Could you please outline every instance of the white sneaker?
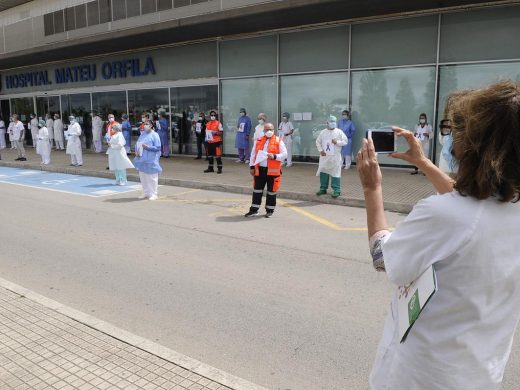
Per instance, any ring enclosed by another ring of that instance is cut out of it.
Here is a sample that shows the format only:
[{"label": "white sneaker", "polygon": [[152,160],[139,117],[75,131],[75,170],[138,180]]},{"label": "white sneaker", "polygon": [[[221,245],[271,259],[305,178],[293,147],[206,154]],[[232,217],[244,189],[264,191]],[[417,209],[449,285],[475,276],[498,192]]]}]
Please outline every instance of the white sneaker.
[{"label": "white sneaker", "polygon": [[251,160],[245,160],[244,163],[248,164],[250,161]]},{"label": "white sneaker", "polygon": [[242,163],[243,161],[239,159],[234,162],[236,163]]},{"label": "white sneaker", "polygon": [[121,182],[120,181],[119,186],[124,186],[128,183],[126,182]]},{"label": "white sneaker", "polygon": [[350,166],[344,166],[343,169],[346,170],[350,169]]},{"label": "white sneaker", "polygon": [[141,195],[137,198],[141,200],[148,199],[148,196],[147,196],[143,194],[144,195]]},{"label": "white sneaker", "polygon": [[158,196],[154,195],[150,196],[149,199],[150,201],[154,201],[158,199]]},{"label": "white sneaker", "polygon": [[292,163],[290,164],[286,164],[286,167],[290,167],[294,165]]}]

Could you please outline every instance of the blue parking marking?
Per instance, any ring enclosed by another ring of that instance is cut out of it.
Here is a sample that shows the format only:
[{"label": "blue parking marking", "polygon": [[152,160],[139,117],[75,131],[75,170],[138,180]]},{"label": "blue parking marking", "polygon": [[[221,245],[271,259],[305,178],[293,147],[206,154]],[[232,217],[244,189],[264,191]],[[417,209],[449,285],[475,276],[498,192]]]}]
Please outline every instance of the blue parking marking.
[{"label": "blue parking marking", "polygon": [[121,186],[115,185],[115,179],[108,179],[51,172],[46,171],[30,170],[4,167],[0,167],[0,183],[4,183],[67,193],[92,197],[100,197],[120,194],[135,191],[141,188],[140,184],[135,182],[130,182],[125,186]]}]

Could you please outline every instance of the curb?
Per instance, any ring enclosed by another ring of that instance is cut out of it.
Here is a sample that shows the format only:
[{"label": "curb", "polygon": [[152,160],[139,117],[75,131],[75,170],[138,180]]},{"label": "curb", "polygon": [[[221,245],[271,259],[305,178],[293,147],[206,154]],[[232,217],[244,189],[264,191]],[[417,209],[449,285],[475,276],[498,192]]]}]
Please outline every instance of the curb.
[{"label": "curb", "polygon": [[[197,181],[159,177],[159,184],[163,185],[197,189],[204,190],[225,192],[248,195],[252,195],[252,188],[235,185],[210,183]],[[341,198],[333,199],[329,197],[318,197],[313,194],[282,190],[277,193],[279,197],[285,199],[334,205],[363,208],[365,207],[365,203],[363,199],[349,198]],[[52,172],[112,179],[113,175],[110,171],[104,172],[93,170],[78,169],[73,167],[63,167],[45,166],[26,163],[18,163],[3,161],[0,160],[0,166],[16,168],[38,170]],[[414,206],[406,203],[388,202],[384,202],[384,209],[387,211],[408,214]],[[134,181],[139,182],[139,176],[135,174],[128,174],[128,179]]]},{"label": "curb", "polygon": [[141,337],[133,334],[94,317],[64,305],[4,279],[0,278],[0,287],[8,290],[16,294],[33,301],[43,306],[91,328],[96,330],[120,341],[147,352],[158,357],[227,387],[237,390],[269,390],[260,386],[189,357],[181,354],[147,339]]}]

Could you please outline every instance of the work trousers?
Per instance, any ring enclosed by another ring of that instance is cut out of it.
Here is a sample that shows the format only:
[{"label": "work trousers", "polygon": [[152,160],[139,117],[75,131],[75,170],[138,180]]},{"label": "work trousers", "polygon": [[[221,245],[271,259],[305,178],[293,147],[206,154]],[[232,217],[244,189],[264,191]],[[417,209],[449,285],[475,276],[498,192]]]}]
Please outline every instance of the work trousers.
[{"label": "work trousers", "polygon": [[79,165],[83,165],[82,154],[82,152],[81,152],[77,154],[71,154],[71,164],[76,166]]},{"label": "work trousers", "polygon": [[23,141],[13,140],[13,143],[16,150],[17,148],[18,153],[18,157],[25,157],[25,151],[23,143]]},{"label": "work trousers", "polygon": [[64,144],[64,140],[61,140],[55,139],[56,149],[59,150],[63,150],[65,149]]},{"label": "work trousers", "polygon": [[153,196],[156,197],[158,196],[158,173],[149,174],[141,172],[139,172],[140,181],[142,186],[145,197],[149,198]]},{"label": "work trousers", "polygon": [[[196,137],[197,151],[197,157],[202,158],[202,146],[204,143],[204,147],[206,150],[206,145],[204,142],[204,138],[201,136],[197,135]],[[206,153],[207,155],[207,150]]]},{"label": "work trousers", "polygon": [[285,145],[287,150],[287,154],[286,163],[287,166],[291,166],[292,164],[292,151],[293,141],[292,136],[285,136],[283,139]]},{"label": "work trousers", "polygon": [[266,206],[266,211],[274,211],[276,206],[276,193],[273,189],[275,180],[280,176],[271,176],[267,175],[268,167],[259,167],[259,176],[254,176],[254,187],[252,199],[252,203],[250,209],[252,211],[257,211],[261,206],[264,189],[267,185]]},{"label": "work trousers", "polygon": [[126,184],[127,182],[127,176],[126,169],[117,169],[119,170],[115,170],[115,174],[116,184]]},{"label": "work trousers", "polygon": [[97,153],[101,153],[103,149],[102,148],[102,141],[100,140],[97,140],[93,141],[93,142],[96,154]]},{"label": "work trousers", "polygon": [[250,151],[249,146],[247,143],[246,148],[238,148],[238,154],[240,161],[243,161],[250,160]]},{"label": "work trousers", "polygon": [[5,149],[6,147],[6,132],[5,128],[1,128],[3,129],[0,129],[0,149]]},{"label": "work trousers", "polygon": [[216,157],[217,165],[218,170],[222,170],[223,165],[221,156],[222,154],[222,145],[219,141],[215,143],[208,143],[207,146],[207,150],[209,159],[208,168],[213,170],[214,166],[214,157]]},{"label": "work trousers", "polygon": [[341,193],[341,182],[339,177],[332,177],[328,174],[323,172],[320,172],[320,190],[325,191],[327,191],[329,184],[330,183],[332,190],[337,193]]}]

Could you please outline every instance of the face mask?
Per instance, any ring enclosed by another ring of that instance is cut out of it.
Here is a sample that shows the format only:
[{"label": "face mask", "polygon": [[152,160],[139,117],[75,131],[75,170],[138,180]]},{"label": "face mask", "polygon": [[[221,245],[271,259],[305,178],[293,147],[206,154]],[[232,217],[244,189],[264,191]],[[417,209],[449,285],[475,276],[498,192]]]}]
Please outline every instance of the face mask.
[{"label": "face mask", "polygon": [[419,122],[421,124],[425,124],[426,123],[426,119],[420,119]]},{"label": "face mask", "polygon": [[274,134],[274,131],[272,130],[268,130],[270,131],[267,131],[264,133],[267,138],[271,138]]},{"label": "face mask", "polygon": [[287,117],[283,117],[282,120],[283,122],[287,122],[288,120],[288,118]]},{"label": "face mask", "polygon": [[72,124],[76,123],[76,120],[74,119],[70,119],[70,123]]},{"label": "face mask", "polygon": [[265,121],[263,119],[259,119],[258,122],[260,125],[263,125]]},{"label": "face mask", "polygon": [[204,119],[201,117],[199,117],[198,120],[201,121]]},{"label": "face mask", "polygon": [[109,122],[113,122],[114,120],[114,118],[109,118]]},{"label": "face mask", "polygon": [[335,129],[337,125],[336,122],[328,122],[328,129],[331,130]]},{"label": "face mask", "polygon": [[216,120],[216,116],[211,116],[210,119],[212,120]]},{"label": "face mask", "polygon": [[349,118],[348,115],[342,115],[342,118],[346,120],[350,119]]},{"label": "face mask", "polygon": [[241,112],[240,115],[242,117],[246,115],[244,112]]},{"label": "face mask", "polygon": [[151,131],[151,127],[149,125],[145,125],[144,128],[145,131],[150,132]]}]

